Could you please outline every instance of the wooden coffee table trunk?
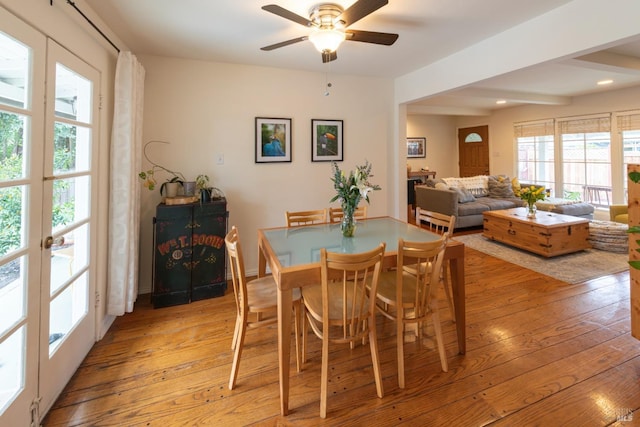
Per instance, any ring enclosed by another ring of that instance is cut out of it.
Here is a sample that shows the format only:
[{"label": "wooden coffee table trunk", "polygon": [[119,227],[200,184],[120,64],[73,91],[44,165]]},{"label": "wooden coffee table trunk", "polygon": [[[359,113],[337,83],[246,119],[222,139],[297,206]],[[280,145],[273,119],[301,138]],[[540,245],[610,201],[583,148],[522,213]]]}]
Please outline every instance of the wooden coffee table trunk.
[{"label": "wooden coffee table trunk", "polygon": [[527,208],[515,208],[504,210],[483,212],[483,236],[493,240],[538,254],[546,257],[550,257],[580,251],[591,247],[588,241],[589,233],[589,221],[582,218],[548,212],[538,211],[536,218],[530,219],[526,217]]}]

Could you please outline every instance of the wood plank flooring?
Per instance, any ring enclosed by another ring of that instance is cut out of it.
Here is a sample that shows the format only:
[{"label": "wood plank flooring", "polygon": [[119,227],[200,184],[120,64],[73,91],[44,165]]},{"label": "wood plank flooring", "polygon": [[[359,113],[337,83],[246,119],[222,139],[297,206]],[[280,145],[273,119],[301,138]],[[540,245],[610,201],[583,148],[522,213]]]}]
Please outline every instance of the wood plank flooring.
[{"label": "wood plank flooring", "polygon": [[457,355],[455,328],[443,297],[440,303],[450,372],[441,372],[438,356],[430,338],[405,344],[406,388],[402,390],[397,387],[394,324],[378,315],[378,331],[385,397],[377,399],[368,347],[332,346],[327,420],[319,419],[320,341],[311,333],[308,338],[308,361],[302,373],[296,373],[294,357],[291,361],[290,416],[280,417],[275,328],[248,332],[235,391],[227,388],[232,354],[230,347],[235,318],[233,295],[179,306],[153,310],[147,296],[140,296],[134,312],[119,318],[103,340],[95,345],[44,420],[43,426],[123,425],[134,426],[258,425],[263,426],[309,425],[392,426],[400,424],[424,426],[621,426],[640,425],[640,342],[630,336],[629,272],[604,277],[581,284],[571,285],[466,248],[467,318],[467,355]]}]

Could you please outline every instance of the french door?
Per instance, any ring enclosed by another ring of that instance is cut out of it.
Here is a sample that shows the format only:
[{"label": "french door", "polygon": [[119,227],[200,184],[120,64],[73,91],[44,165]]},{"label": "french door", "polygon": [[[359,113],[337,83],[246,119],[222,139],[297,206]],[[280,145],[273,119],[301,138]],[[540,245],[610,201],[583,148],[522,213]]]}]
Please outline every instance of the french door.
[{"label": "french door", "polygon": [[97,133],[99,72],[6,11],[7,18],[0,25],[0,425],[27,425],[40,422],[41,414],[48,410],[95,341],[95,270],[92,259],[95,250],[95,230],[97,149],[94,145],[94,137]]}]

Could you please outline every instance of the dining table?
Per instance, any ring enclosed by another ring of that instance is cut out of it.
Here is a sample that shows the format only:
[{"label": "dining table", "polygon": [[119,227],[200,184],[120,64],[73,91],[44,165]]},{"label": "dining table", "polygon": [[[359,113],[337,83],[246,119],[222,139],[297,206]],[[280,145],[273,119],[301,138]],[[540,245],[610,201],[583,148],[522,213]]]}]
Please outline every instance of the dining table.
[{"label": "dining table", "polygon": [[[355,235],[351,237],[344,237],[341,232],[339,223],[335,224],[330,223],[289,227],[266,228],[258,230],[258,278],[267,275],[267,265],[277,285],[278,353],[281,414],[287,416],[289,409],[289,388],[292,302],[292,289],[320,283],[320,252],[323,247],[329,252],[358,253],[372,250],[382,242],[386,244],[383,266],[390,268],[396,265],[398,238],[408,241],[429,241],[439,239],[441,236],[430,231],[391,217],[378,217],[358,220]],[[464,243],[449,239],[445,250],[444,261],[449,263],[459,354],[465,354],[465,290],[464,267]]]}]

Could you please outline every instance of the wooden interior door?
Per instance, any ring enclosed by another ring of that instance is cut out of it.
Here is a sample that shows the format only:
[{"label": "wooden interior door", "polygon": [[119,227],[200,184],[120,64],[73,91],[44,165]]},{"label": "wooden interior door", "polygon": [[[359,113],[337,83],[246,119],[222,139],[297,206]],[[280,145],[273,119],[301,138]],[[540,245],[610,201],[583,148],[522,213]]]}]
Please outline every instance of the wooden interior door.
[{"label": "wooden interior door", "polygon": [[458,129],[459,151],[459,176],[464,177],[480,175],[489,175],[489,151],[488,126],[480,126]]}]

